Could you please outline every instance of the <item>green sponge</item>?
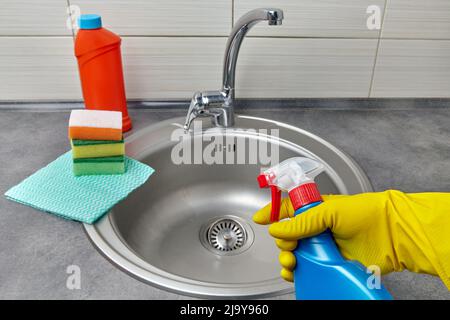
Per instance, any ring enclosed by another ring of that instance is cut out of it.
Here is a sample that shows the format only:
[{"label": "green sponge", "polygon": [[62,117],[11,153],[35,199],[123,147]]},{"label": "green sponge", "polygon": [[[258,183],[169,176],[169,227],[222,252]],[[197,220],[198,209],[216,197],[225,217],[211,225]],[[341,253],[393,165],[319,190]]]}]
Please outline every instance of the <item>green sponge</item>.
[{"label": "green sponge", "polygon": [[112,157],[88,158],[73,159],[73,172],[75,176],[88,175],[98,175],[119,174],[123,174],[125,171],[125,167],[124,156],[116,156]]}]

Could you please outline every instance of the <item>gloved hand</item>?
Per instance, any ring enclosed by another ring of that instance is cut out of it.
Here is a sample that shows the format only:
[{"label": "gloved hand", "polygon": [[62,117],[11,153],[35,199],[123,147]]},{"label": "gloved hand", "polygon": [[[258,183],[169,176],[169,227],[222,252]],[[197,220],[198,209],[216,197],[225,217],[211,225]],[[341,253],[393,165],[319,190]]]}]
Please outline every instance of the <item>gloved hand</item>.
[{"label": "gloved hand", "polygon": [[[406,269],[411,271],[438,275],[450,289],[450,193],[428,193],[406,194],[399,191],[390,190],[385,192],[350,195],[335,195],[323,196],[324,202],[293,218],[294,212],[290,199],[283,199],[280,212],[280,219],[292,218],[272,224],[269,229],[270,234],[276,238],[276,244],[282,250],[278,259],[282,267],[281,276],[288,281],[293,281],[293,272],[296,262],[293,252],[299,239],[322,233],[327,228],[331,230],[337,245],[345,259],[357,260],[367,266],[377,264],[383,274]],[[260,224],[270,224],[270,204],[254,214],[253,220]]]}]

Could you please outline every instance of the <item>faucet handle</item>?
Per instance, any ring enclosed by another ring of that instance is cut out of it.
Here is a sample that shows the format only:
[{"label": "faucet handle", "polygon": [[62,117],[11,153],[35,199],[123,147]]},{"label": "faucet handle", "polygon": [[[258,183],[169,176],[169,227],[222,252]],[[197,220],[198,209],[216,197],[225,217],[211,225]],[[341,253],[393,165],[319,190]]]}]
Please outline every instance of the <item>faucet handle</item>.
[{"label": "faucet handle", "polygon": [[[217,124],[217,118],[224,113],[219,106],[223,105],[227,102],[228,96],[226,92],[222,91],[206,91],[204,92],[197,92],[193,95],[188,112],[186,118],[184,126],[184,130],[188,131],[190,127],[193,120],[199,116],[209,116],[213,117],[213,121]],[[212,107],[207,109],[206,107]]]},{"label": "faucet handle", "polygon": [[183,127],[185,131],[188,131],[190,127],[193,120],[198,117],[198,115],[202,113],[204,111],[204,107],[202,103],[202,93],[200,92],[195,92],[191,100],[191,101],[186,118],[185,122],[184,127]]}]

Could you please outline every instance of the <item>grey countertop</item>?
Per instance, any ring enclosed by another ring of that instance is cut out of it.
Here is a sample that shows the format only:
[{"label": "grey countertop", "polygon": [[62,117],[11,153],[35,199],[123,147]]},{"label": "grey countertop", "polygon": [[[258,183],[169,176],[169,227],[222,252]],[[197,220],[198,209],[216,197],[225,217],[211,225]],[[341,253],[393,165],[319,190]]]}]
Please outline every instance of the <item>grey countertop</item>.
[{"label": "grey countertop", "polygon": [[[322,108],[244,109],[240,112],[285,122],[310,131],[329,141],[352,156],[366,172],[376,190],[399,189],[408,192],[437,191],[450,191],[450,108],[434,108],[429,105],[421,107],[417,105],[413,108]],[[0,196],[0,299],[182,299],[186,298],[142,283],[119,270],[99,254],[89,241],[80,224],[62,219],[7,200]],[[0,193],[4,192],[69,149],[67,130],[69,110],[4,110],[0,111],[0,133],[2,138],[0,157]],[[387,275],[383,280],[396,299],[450,299],[450,294],[438,278],[406,272]],[[131,110],[135,131],[164,119],[185,115],[185,110],[170,108],[160,109]],[[81,290],[70,290],[66,288],[67,268],[71,265],[78,265],[81,271]],[[278,297],[292,299],[292,295]]]}]

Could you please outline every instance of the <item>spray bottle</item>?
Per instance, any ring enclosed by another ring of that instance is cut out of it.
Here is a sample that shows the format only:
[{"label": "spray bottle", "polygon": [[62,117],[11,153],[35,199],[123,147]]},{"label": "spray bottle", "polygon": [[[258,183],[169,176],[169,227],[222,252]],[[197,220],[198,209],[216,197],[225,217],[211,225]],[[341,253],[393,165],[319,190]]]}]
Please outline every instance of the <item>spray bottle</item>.
[{"label": "spray bottle", "polygon": [[[381,283],[377,286],[369,285],[371,274],[364,265],[357,261],[351,261],[343,258],[335,243],[331,231],[327,230],[321,234],[312,237],[299,240],[294,253],[296,260],[296,266],[294,272],[294,283],[297,300],[308,300],[312,299],[327,300],[392,300],[391,296]],[[272,199],[271,222],[279,221],[279,215],[282,191],[288,192],[291,201],[295,211],[295,215],[301,214],[311,208],[320,205],[323,201],[314,179],[324,170],[324,165],[312,159],[301,157],[294,157],[286,160],[258,175],[258,181],[261,188],[271,188]]]}]

